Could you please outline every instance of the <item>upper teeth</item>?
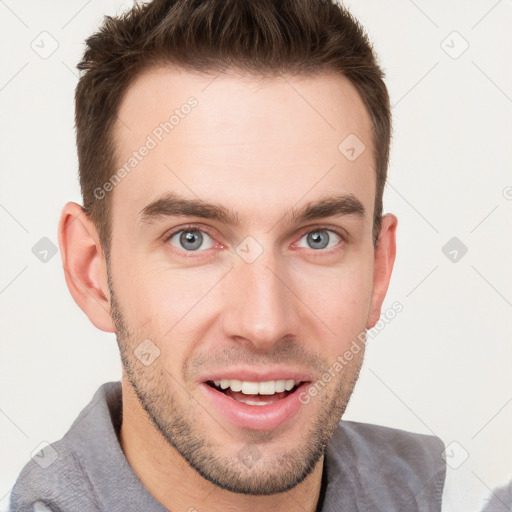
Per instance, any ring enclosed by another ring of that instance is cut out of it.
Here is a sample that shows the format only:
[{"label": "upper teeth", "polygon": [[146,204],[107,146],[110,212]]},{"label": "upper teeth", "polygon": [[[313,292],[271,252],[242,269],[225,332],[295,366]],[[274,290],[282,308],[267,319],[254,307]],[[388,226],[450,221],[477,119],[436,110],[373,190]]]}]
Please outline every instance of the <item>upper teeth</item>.
[{"label": "upper teeth", "polygon": [[284,380],[277,380],[262,382],[251,382],[232,379],[223,379],[219,381],[217,380],[214,381],[215,386],[225,389],[229,388],[233,391],[249,395],[273,395],[273,394],[291,390],[294,386],[299,384],[300,382],[292,379]]}]

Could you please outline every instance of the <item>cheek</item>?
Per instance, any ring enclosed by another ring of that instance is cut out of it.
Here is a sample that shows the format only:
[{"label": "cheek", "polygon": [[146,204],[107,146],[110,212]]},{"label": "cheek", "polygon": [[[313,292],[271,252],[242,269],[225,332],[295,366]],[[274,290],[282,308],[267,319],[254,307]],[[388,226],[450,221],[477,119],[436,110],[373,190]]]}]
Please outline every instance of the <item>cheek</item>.
[{"label": "cheek", "polygon": [[301,288],[309,291],[305,295],[305,301],[310,308],[329,328],[332,348],[336,351],[348,344],[362,332],[364,332],[370,310],[373,285],[371,264],[333,269],[316,273],[302,274],[301,281]]},{"label": "cheek", "polygon": [[[210,310],[213,306],[208,292],[218,284],[225,270],[212,268],[170,269],[162,264],[148,265],[147,259],[133,260],[129,263],[120,264],[113,273],[114,289],[127,323],[131,330],[141,336],[154,340],[164,353],[169,346],[180,347],[177,352],[186,350],[183,344],[187,343],[187,350],[192,348],[196,338],[195,333],[201,331],[201,326],[213,314]],[[179,340],[184,340],[181,345]]]}]

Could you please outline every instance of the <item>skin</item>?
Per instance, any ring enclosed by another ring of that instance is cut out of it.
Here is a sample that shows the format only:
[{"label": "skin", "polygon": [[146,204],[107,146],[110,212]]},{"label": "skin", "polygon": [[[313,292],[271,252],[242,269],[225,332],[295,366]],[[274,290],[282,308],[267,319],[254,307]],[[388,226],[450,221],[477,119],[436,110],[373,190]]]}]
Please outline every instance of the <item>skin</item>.
[{"label": "skin", "polygon": [[[157,500],[170,510],[315,511],[322,477],[323,452],[351,396],[362,362],[364,349],[290,419],[270,431],[241,428],[229,422],[205,396],[201,378],[224,368],[253,369],[285,368],[308,373],[317,382],[358,336],[378,321],[395,259],[396,216],[385,214],[377,248],[372,243],[373,208],[375,197],[375,173],[370,118],[358,93],[346,78],[332,73],[305,77],[277,76],[264,80],[232,73],[216,75],[194,74],[170,66],[145,71],[130,87],[122,103],[115,132],[121,166],[155,128],[193,95],[199,104],[112,190],[112,246],[108,265],[94,225],[76,203],[68,203],[62,211],[59,239],[67,283],[74,298],[97,328],[116,333],[123,363],[123,419],[119,443],[134,471]],[[143,222],[140,213],[146,206],[168,192],[223,205],[238,213],[240,225],[229,225],[209,218],[160,216]],[[289,223],[286,213],[333,194],[351,194],[364,205],[365,215],[332,216],[299,224]],[[190,223],[203,234],[204,246],[193,252],[179,244],[179,234],[169,241],[168,236]],[[367,146],[357,160],[349,161],[337,147],[352,132]],[[149,366],[143,365],[133,352],[145,338],[161,352]],[[248,237],[255,238],[263,253],[249,264],[235,250]],[[315,249],[307,235],[320,232],[330,237],[329,248]],[[240,455],[248,452],[256,455],[248,465]]]}]

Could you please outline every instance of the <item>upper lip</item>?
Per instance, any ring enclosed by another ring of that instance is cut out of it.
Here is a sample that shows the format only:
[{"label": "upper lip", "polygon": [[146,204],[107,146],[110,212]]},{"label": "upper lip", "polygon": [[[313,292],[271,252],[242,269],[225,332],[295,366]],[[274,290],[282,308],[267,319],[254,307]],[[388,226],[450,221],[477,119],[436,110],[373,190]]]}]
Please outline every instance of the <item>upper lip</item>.
[{"label": "upper lip", "polygon": [[285,368],[276,368],[263,371],[249,368],[241,369],[237,369],[232,368],[206,374],[201,378],[201,382],[218,381],[225,379],[230,380],[238,380],[248,382],[264,382],[280,380],[294,380],[297,382],[309,382],[313,379],[310,374],[306,372],[293,370]]}]

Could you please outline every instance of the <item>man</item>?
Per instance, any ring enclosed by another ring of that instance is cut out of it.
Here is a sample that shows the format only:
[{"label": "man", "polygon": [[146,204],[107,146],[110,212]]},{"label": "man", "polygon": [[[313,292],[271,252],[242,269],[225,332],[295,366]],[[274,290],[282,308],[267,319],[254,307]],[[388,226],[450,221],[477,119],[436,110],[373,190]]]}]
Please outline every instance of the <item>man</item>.
[{"label": "man", "polygon": [[155,0],[118,18],[107,18],[99,32],[88,39],[76,93],[77,144],[84,206],[68,202],[62,213],[59,239],[66,281],[76,302],[99,329],[116,334],[123,365],[122,383],[103,384],[62,440],[51,445],[59,457],[45,469],[31,461],[23,470],[12,493],[11,510],[94,511],[230,510],[255,511],[440,510],[444,480],[443,443],[437,438],[373,425],[340,421],[356,383],[363,359],[366,331],[378,322],[395,260],[396,216],[381,214],[391,132],[389,99],[382,74],[363,29],[342,7],[328,1]]}]

